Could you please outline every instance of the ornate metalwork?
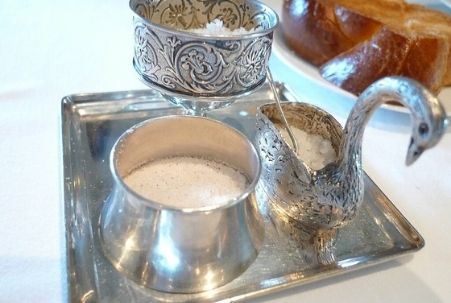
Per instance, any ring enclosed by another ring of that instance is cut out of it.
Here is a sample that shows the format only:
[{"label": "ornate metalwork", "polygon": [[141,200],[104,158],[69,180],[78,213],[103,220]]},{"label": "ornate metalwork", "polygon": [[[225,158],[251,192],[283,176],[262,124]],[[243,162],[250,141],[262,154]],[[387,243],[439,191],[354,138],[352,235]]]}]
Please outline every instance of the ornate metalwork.
[{"label": "ornate metalwork", "polygon": [[[138,0],[130,3],[132,9],[138,16],[134,17],[135,33],[135,46],[134,63],[137,71],[143,79],[151,85],[173,93],[200,96],[231,96],[244,93],[255,88],[264,82],[271,49],[273,31],[277,24],[277,17],[272,10],[261,4],[250,1],[230,0],[209,0],[187,1],[182,0],[160,1]],[[225,26],[232,30],[242,27],[253,31],[246,35],[213,37],[190,33],[190,29],[203,27],[214,19],[221,19]]]},{"label": "ornate metalwork", "polygon": [[444,134],[447,123],[446,114],[438,99],[415,81],[400,77],[387,77],[373,84],[362,93],[348,117],[344,130],[334,118],[326,112],[309,104],[299,103],[283,103],[282,107],[290,125],[301,129],[309,133],[318,134],[330,140],[338,156],[336,161],[319,170],[313,170],[298,158],[281,136],[274,123],[281,123],[275,103],[262,106],[257,113],[257,142],[262,162],[262,181],[268,194],[273,197],[277,208],[285,215],[307,226],[311,229],[326,230],[340,227],[348,222],[354,217],[362,202],[364,190],[364,175],[361,156],[363,132],[372,112],[382,103],[395,100],[407,107],[412,113],[413,128],[412,137],[406,160],[407,165],[413,163],[423,151],[434,146]]}]

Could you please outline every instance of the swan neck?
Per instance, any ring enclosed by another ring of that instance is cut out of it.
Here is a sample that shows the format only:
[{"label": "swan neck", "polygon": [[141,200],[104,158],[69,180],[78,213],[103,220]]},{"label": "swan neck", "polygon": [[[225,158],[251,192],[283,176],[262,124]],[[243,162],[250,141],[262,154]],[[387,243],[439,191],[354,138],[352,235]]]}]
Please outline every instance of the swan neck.
[{"label": "swan neck", "polygon": [[409,109],[413,113],[414,119],[423,111],[423,104],[419,102],[420,88],[416,86],[396,78],[385,78],[380,80],[365,90],[358,99],[351,111],[345,125],[342,142],[339,154],[338,161],[346,165],[355,162],[361,163],[362,141],[365,128],[372,115],[380,105],[389,101],[395,101],[400,103]]}]

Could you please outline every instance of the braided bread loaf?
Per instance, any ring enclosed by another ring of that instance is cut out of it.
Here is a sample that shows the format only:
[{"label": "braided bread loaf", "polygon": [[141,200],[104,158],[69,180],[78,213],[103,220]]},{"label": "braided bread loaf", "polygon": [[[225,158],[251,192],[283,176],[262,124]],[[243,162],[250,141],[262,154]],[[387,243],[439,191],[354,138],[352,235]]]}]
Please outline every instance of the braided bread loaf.
[{"label": "braided bread loaf", "polygon": [[369,85],[384,76],[395,75],[406,76],[415,79],[437,94],[443,86],[451,85],[451,17],[443,13],[431,10],[419,5],[408,4],[401,0],[374,0],[370,1],[352,0],[285,0],[282,13],[282,28],[287,45],[300,56],[318,67],[322,77],[348,91],[358,95]]}]

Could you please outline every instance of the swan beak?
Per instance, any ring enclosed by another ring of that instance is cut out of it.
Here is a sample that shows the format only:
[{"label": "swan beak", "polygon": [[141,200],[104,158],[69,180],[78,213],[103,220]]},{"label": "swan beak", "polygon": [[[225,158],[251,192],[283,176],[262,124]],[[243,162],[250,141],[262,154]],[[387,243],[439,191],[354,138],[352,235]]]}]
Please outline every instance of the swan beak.
[{"label": "swan beak", "polygon": [[408,166],[412,164],[420,157],[424,150],[424,148],[417,146],[412,138],[409,146],[406,158],[406,165]]}]

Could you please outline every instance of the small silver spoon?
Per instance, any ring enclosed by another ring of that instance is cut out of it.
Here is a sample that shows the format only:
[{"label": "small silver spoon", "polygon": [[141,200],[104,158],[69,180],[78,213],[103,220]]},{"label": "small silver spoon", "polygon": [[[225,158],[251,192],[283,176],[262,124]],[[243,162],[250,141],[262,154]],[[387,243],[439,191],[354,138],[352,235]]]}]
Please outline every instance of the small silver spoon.
[{"label": "small silver spoon", "polygon": [[274,97],[276,101],[277,108],[282,119],[284,126],[287,131],[291,141],[293,145],[293,149],[296,155],[298,155],[298,145],[296,139],[293,134],[284,113],[282,108],[281,105],[280,97],[275,86],[271,72],[268,66],[267,71],[267,75],[269,82],[270,87],[273,93]]}]

